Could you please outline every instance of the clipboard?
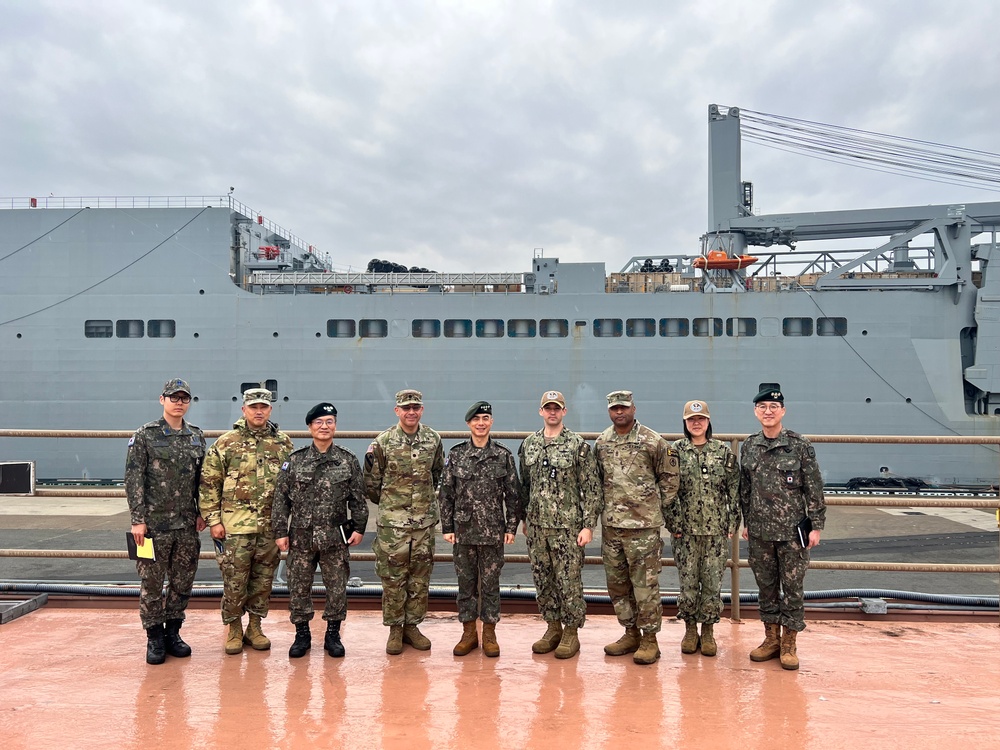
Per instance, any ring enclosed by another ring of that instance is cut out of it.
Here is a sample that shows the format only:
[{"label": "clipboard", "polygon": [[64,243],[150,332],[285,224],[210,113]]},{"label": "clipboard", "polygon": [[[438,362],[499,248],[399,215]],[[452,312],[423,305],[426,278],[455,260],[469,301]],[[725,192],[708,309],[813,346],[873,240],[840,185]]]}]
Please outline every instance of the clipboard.
[{"label": "clipboard", "polygon": [[154,546],[152,536],[145,536],[142,545],[137,545],[131,532],[125,532],[129,560],[146,560],[155,561],[156,559]]}]

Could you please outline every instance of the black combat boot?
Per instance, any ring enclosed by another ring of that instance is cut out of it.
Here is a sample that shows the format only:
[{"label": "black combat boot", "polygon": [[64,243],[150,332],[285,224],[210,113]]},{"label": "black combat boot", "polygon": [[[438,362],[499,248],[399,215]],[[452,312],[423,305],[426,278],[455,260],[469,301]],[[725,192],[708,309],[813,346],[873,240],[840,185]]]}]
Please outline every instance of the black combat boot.
[{"label": "black combat boot", "polygon": [[164,642],[166,653],[174,657],[189,657],[192,651],[189,645],[180,637],[179,632],[183,621],[179,619],[171,619],[166,621],[164,637]]},{"label": "black combat boot", "polygon": [[147,637],[146,663],[152,665],[164,664],[166,656],[164,638],[164,630],[162,625],[156,625],[146,629]]},{"label": "black combat boot", "polygon": [[340,633],[341,621],[328,621],[324,642],[324,648],[331,657],[339,658],[345,656],[345,650],[340,637]]},{"label": "black combat boot", "polygon": [[299,658],[304,656],[311,647],[311,635],[309,622],[301,622],[295,624],[296,630],[296,635],[293,643],[289,650],[289,658]]}]

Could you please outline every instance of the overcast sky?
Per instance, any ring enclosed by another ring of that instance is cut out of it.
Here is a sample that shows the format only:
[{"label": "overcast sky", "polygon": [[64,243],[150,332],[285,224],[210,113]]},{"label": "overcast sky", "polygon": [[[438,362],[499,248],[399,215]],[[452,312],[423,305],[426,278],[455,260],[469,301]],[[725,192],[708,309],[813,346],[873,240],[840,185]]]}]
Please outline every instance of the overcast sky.
[{"label": "overcast sky", "polygon": [[[463,2],[122,0],[0,0],[0,196],[224,195],[233,185],[236,198],[331,255],[337,267],[363,267],[374,257],[443,270],[527,270],[534,247],[565,260],[603,260],[615,272],[633,255],[698,252],[707,217],[707,105],[714,103],[995,152],[1000,151],[1000,3],[928,0],[624,2]],[[872,173],[746,144],[742,177],[754,182],[757,212],[1000,200],[999,193]]]}]

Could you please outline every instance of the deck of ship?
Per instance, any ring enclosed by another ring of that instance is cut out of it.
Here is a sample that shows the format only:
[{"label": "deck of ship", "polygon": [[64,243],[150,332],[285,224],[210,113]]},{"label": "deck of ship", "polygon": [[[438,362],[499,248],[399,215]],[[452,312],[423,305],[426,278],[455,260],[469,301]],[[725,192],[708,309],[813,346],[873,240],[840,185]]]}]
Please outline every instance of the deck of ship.
[{"label": "deck of ship", "polygon": [[163,748],[230,747],[239,742],[257,747],[460,748],[594,748],[627,745],[638,748],[851,748],[998,747],[1000,737],[995,698],[1000,692],[1000,629],[994,621],[954,623],[839,620],[812,621],[800,640],[801,670],[783,671],[777,661],[754,665],[746,657],[763,633],[757,621],[718,625],[719,657],[680,654],[681,623],[664,620],[661,661],[647,667],[604,655],[601,647],[621,633],[613,616],[592,616],[581,633],[582,653],[566,662],[532,654],[529,646],[543,628],[536,615],[508,615],[498,628],[502,657],[489,660],[478,650],[460,659],[450,652],[461,630],[454,614],[432,613],[423,629],[435,644],[429,653],[408,649],[398,658],[384,654],[385,630],[378,612],[352,611],[344,628],[347,658],[331,659],[322,650],[322,621],[313,620],[314,648],[304,659],[287,659],[294,631],[284,610],[273,610],[265,628],[274,643],[272,651],[226,656],[222,651],[223,628],[216,612],[193,609],[182,632],[195,654],[154,667],[144,664],[144,640],[135,611],[105,608],[82,609],[47,606],[0,626],[0,740],[5,748]]}]

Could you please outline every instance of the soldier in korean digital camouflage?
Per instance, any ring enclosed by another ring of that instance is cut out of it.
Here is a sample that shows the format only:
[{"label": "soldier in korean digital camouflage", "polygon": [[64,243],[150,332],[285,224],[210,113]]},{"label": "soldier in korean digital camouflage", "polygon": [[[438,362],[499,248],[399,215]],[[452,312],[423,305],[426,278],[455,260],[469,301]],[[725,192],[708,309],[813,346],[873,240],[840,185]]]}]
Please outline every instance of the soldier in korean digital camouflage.
[{"label": "soldier in korean digital camouflage", "polygon": [[659,582],[662,548],[661,530],[668,509],[676,495],[678,487],[678,460],[676,454],[659,434],[638,422],[635,417],[636,409],[631,391],[619,390],[608,394],[608,412],[612,423],[596,440],[595,451],[603,485],[604,509],[602,520],[602,552],[609,594],[620,624],[626,629],[624,635],[615,642],[605,646],[605,654],[619,656],[634,652],[633,661],[638,664],[653,664],[660,656],[657,637],[662,621],[662,607]]},{"label": "soldier in korean digital camouflage", "polygon": [[[765,627],[765,641],[749,655],[754,662],[780,657],[782,668],[793,670],[799,667],[796,646],[797,633],[805,629],[804,612],[804,578],[809,562],[809,550],[819,544],[826,512],[822,478],[813,447],[805,437],[783,428],[784,398],[778,383],[762,383],[754,400],[754,410],[763,430],[748,437],[741,447],[740,503],[745,525],[743,537],[748,540],[748,561],[758,584],[760,615]],[[806,518],[812,525],[804,546],[799,542],[797,525]]]},{"label": "soldier in korean digital camouflage", "polygon": [[717,644],[714,638],[714,624],[718,621],[722,609],[721,586],[728,556],[727,543],[739,525],[739,469],[735,456],[726,443],[712,438],[709,406],[705,401],[694,400],[686,403],[683,409],[684,437],[673,444],[680,460],[680,488],[676,500],[667,515],[667,526],[673,537],[672,546],[679,577],[678,618],[684,620],[686,627],[680,650],[685,654],[697,653],[710,657],[717,655]]},{"label": "soldier in korean digital camouflage", "polygon": [[539,611],[548,626],[544,635],[532,645],[533,653],[543,654],[555,651],[556,658],[569,658],[578,653],[580,646],[578,630],[585,622],[586,605],[583,595],[582,571],[585,545],[593,539],[593,532],[603,509],[603,494],[595,458],[586,440],[562,425],[567,410],[564,395],[556,390],[543,393],[539,411],[544,423],[543,428],[525,439],[519,449],[521,488],[521,508],[518,515],[524,519]]},{"label": "soldier in korean digital camouflage", "polygon": [[290,618],[296,629],[295,639],[289,651],[289,658],[302,658],[311,647],[310,622],[313,618],[312,585],[318,563],[327,593],[323,619],[328,623],[323,647],[331,657],[343,657],[345,653],[340,630],[347,611],[346,587],[349,574],[349,548],[362,542],[368,517],[360,466],[353,453],[332,443],[336,432],[337,411],[333,404],[323,402],[311,408],[304,419],[313,439],[311,445],[293,452],[282,466],[277,479],[272,514],[273,531],[278,549],[288,552],[287,562]]},{"label": "soldier in korean digital camouflage", "polygon": [[501,653],[494,629],[500,617],[500,576],[504,561],[503,544],[513,544],[519,520],[518,516],[520,485],[513,456],[508,449],[490,438],[494,410],[488,402],[478,401],[466,411],[465,420],[471,432],[470,440],[459,443],[448,454],[441,485],[440,498],[443,539],[454,545],[453,554],[459,589],[457,599],[459,619],[463,624],[463,635],[452,651],[457,657],[466,655],[479,646],[476,621],[478,616],[483,622],[483,653],[489,657],[497,657]]},{"label": "soldier in korean digital camouflage", "polygon": [[[146,661],[150,664],[163,664],[166,654],[176,657],[189,657],[192,651],[179,634],[192,589],[199,559],[200,541],[198,533],[206,527],[198,508],[198,487],[206,446],[202,430],[183,419],[191,404],[191,387],[182,379],[172,379],[164,385],[159,401],[163,408],[163,417],[140,427],[129,441],[125,474],[125,486],[131,521],[131,533],[137,545],[142,545],[146,536],[153,539],[155,560],[137,559],[136,565],[140,581],[140,618],[147,635]],[[163,591],[165,578],[167,582],[165,597]]]},{"label": "soldier in korean digital camouflage", "polygon": [[439,434],[420,422],[423,412],[422,393],[406,388],[395,396],[395,413],[399,421],[395,426],[379,434],[368,448],[363,464],[366,498],[378,506],[376,522],[377,530],[373,548],[376,558],[376,572],[382,580],[383,622],[390,630],[386,646],[386,653],[398,656],[406,643],[419,650],[429,650],[432,642],[417,628],[426,616],[430,577],[433,565],[435,527],[438,521],[437,488],[443,472],[444,454]]},{"label": "soldier in korean digital camouflage", "polygon": [[[275,482],[279,469],[293,448],[292,441],[270,421],[272,392],[263,388],[253,388],[243,394],[242,418],[234,424],[234,429],[221,436],[208,451],[203,468],[200,495],[201,512],[216,544],[217,556],[223,579],[222,620],[228,627],[225,643],[226,654],[240,654],[245,642],[257,650],[268,650],[271,644],[261,629],[261,620],[267,616],[273,578],[280,556],[272,533],[271,516]],[[249,621],[244,634],[242,619],[244,612],[249,612]]]}]

